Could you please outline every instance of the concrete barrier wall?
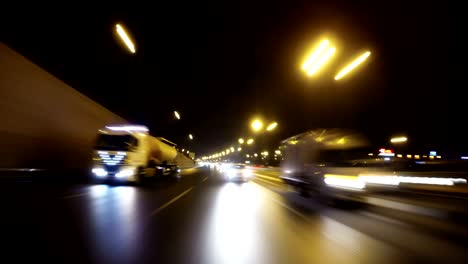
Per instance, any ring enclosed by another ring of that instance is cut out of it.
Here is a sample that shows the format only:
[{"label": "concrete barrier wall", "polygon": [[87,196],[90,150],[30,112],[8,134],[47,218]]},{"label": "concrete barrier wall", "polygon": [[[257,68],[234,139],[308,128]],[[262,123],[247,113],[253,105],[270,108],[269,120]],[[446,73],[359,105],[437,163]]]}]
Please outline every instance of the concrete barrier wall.
[{"label": "concrete barrier wall", "polygon": [[0,168],[83,168],[89,164],[92,145],[98,129],[109,123],[118,123],[125,122],[125,120],[78,92],[0,42]]},{"label": "concrete barrier wall", "polygon": [[194,161],[183,154],[179,152],[178,151],[178,155],[176,157],[176,163],[181,167],[190,167],[195,165],[195,163]]}]

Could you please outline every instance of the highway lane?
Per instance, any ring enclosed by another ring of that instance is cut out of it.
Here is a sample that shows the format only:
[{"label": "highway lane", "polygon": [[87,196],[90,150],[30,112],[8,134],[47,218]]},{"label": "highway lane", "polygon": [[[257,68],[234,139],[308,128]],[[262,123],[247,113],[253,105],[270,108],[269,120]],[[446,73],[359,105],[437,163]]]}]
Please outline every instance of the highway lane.
[{"label": "highway lane", "polygon": [[298,196],[277,180],[277,171],[255,170],[255,178],[250,182],[241,184],[225,182],[215,170],[196,168],[183,171],[180,178],[154,182],[145,187],[93,184],[67,185],[31,184],[27,182],[4,184],[0,186],[0,198],[3,215],[1,228],[4,241],[9,241],[5,256],[13,256],[19,262],[32,256],[36,259],[50,262],[103,263],[337,263],[409,263],[414,261],[463,263],[465,248],[450,241],[418,229],[403,221],[364,210],[349,211],[326,206]]}]

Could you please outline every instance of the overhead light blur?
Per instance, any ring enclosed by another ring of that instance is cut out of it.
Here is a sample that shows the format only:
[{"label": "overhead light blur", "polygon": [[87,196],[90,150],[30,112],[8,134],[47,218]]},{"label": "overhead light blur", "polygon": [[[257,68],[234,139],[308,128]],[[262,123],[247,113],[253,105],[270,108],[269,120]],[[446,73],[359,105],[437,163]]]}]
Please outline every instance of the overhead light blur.
[{"label": "overhead light blur", "polygon": [[306,72],[310,76],[316,73],[331,57],[335,52],[336,51],[335,47],[331,46],[330,47],[330,43],[328,39],[323,39],[320,43],[302,65],[302,70]]},{"label": "overhead light blur", "polygon": [[400,143],[407,142],[408,138],[407,140],[407,137],[403,137],[405,136],[401,137],[395,137],[390,139],[391,143]]},{"label": "overhead light blur", "polygon": [[234,147],[230,147],[231,152],[234,152],[235,151]]},{"label": "overhead light blur", "polygon": [[244,139],[243,138],[239,138],[238,140],[239,144],[244,144]]},{"label": "overhead light blur", "polygon": [[251,126],[252,130],[256,132],[261,130],[263,127],[263,122],[258,119],[254,119],[256,120],[252,121]]},{"label": "overhead light blur", "polygon": [[242,149],[243,148],[239,147],[237,149],[238,152],[242,151]]},{"label": "overhead light blur", "polygon": [[280,155],[281,153],[281,151],[279,150],[275,150],[275,154]]},{"label": "overhead light blur", "polygon": [[274,123],[269,124],[267,128],[266,129],[267,131],[271,131],[275,129],[276,128],[278,124],[277,122],[272,122]]},{"label": "overhead light blur", "polygon": [[252,139],[248,139],[247,142],[248,145],[250,145],[254,143],[254,140]]},{"label": "overhead light blur", "polygon": [[175,114],[176,119],[180,120],[181,119],[180,114],[176,111],[174,111],[174,116]]},{"label": "overhead light blur", "polygon": [[307,72],[308,75],[311,76],[315,74],[318,70],[322,68],[325,63],[335,54],[336,50],[336,48],[334,47],[329,47],[325,52],[317,61]]},{"label": "overhead light blur", "polygon": [[366,51],[353,61],[342,69],[342,70],[338,72],[334,79],[336,80],[340,80],[342,78],[362,63],[369,57],[371,53],[370,51]]},{"label": "overhead light blur", "polygon": [[135,47],[133,43],[130,39],[123,27],[119,24],[116,24],[116,30],[118,34],[127,47],[131,52],[131,53],[135,53],[136,52]]},{"label": "overhead light blur", "polygon": [[188,136],[190,140],[193,140],[193,136],[194,135],[190,134]]}]

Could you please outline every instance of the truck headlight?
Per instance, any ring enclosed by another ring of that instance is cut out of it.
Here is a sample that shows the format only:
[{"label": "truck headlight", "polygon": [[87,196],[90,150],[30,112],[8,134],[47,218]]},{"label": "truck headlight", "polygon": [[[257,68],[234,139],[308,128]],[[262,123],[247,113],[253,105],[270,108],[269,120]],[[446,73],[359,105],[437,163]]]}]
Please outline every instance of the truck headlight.
[{"label": "truck headlight", "polygon": [[93,168],[92,171],[92,173],[99,177],[104,177],[108,175],[108,174],[106,170],[102,168]]},{"label": "truck headlight", "polygon": [[135,171],[135,169],[133,168],[129,169],[124,169],[118,172],[116,175],[117,178],[124,178],[129,177],[134,175]]}]

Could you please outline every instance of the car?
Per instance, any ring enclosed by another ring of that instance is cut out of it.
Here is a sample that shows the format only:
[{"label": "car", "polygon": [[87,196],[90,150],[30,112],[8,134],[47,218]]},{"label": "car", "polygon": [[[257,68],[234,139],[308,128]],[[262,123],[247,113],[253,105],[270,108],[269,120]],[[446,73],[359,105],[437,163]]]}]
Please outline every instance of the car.
[{"label": "car", "polygon": [[223,170],[223,175],[227,181],[232,181],[245,182],[249,181],[252,177],[252,171],[244,164],[230,164],[228,167]]}]

